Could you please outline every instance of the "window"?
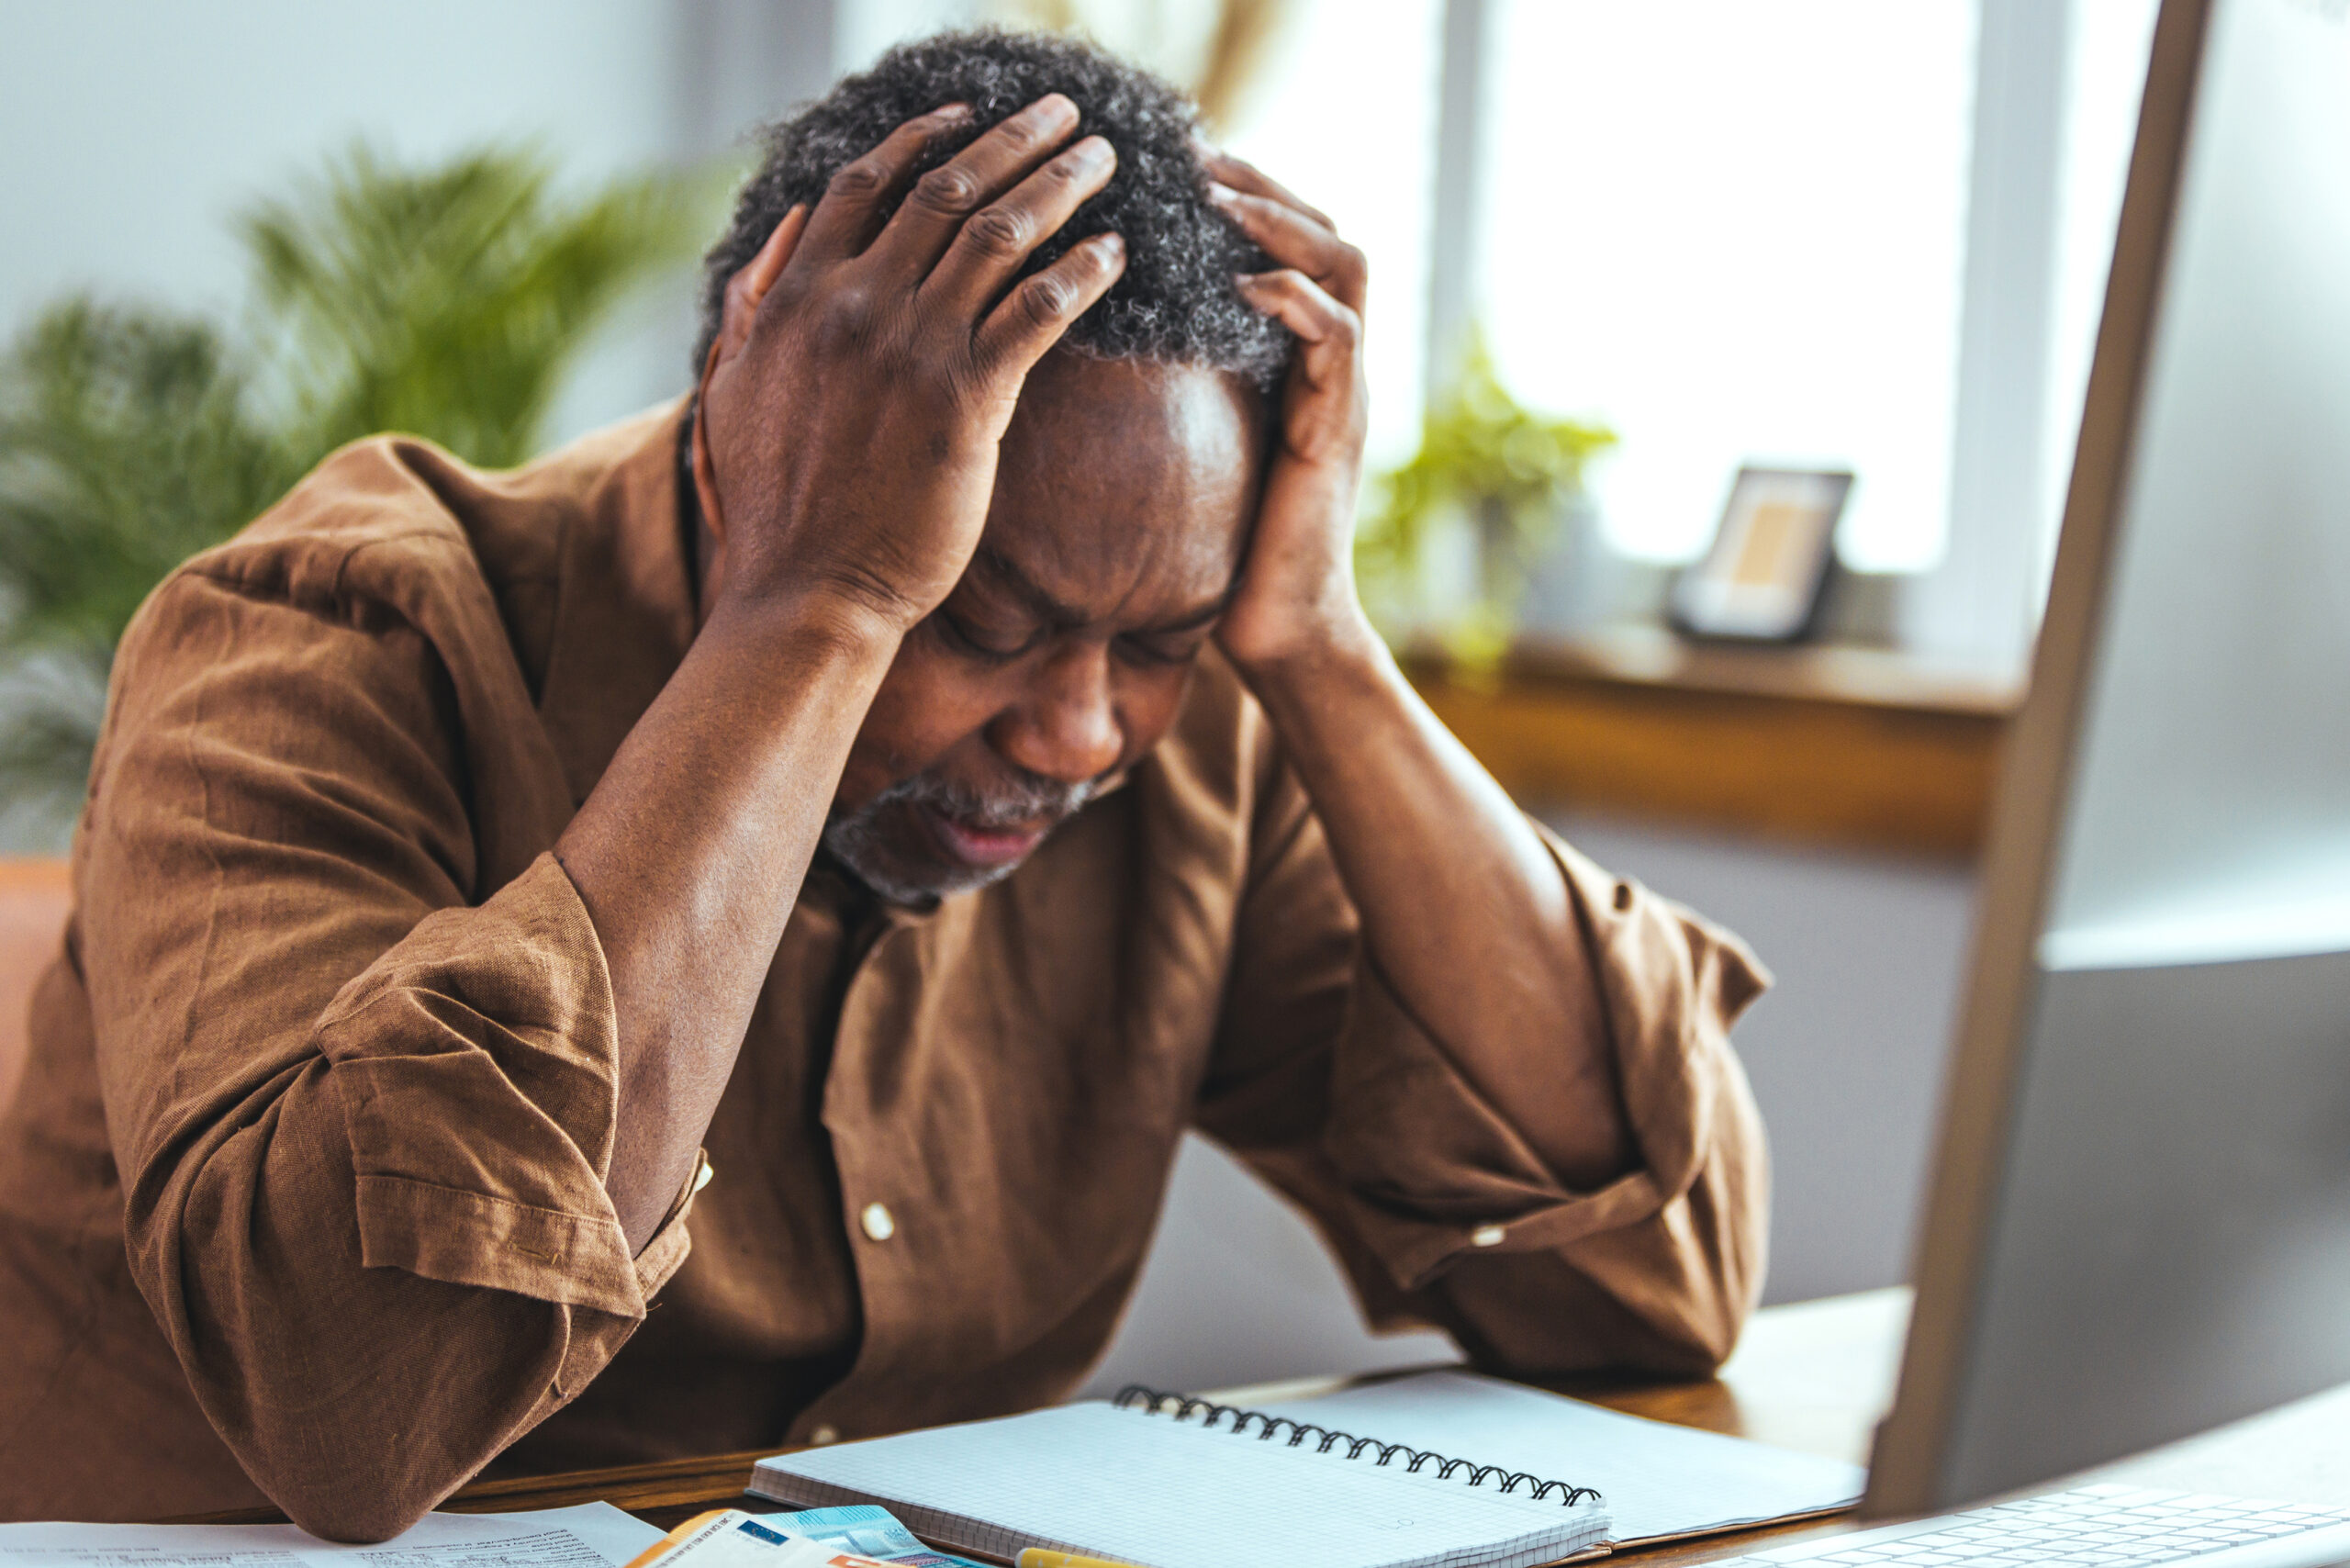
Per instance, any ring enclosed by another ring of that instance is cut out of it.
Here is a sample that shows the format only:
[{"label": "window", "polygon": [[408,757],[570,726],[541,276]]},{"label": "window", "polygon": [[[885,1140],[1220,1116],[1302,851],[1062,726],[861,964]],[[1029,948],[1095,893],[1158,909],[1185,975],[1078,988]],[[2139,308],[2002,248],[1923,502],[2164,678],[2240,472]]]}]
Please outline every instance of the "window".
[{"label": "window", "polygon": [[1301,0],[1256,90],[1242,98],[1228,146],[1331,216],[1342,234],[1365,252],[1371,270],[1364,357],[1371,392],[1369,460],[1373,468],[1401,464],[1416,452],[1422,402],[1440,48],[1440,0]]},{"label": "window", "polygon": [[1688,559],[1707,542],[1736,467],[1748,461],[1852,468],[1860,476],[1838,543],[1847,564],[1866,570],[1919,570],[1938,559],[1946,533],[1971,129],[1975,7],[1969,0],[1493,0],[1479,304],[1503,379],[1528,405],[1606,422],[1623,444],[1594,471],[1605,533],[1622,554],[1654,560]]},{"label": "window", "polygon": [[2053,319],[2048,368],[2048,433],[2042,448],[2042,500],[2036,543],[2042,592],[2053,554],[2111,259],[2149,55],[2158,0],[2074,0],[2060,179]]}]

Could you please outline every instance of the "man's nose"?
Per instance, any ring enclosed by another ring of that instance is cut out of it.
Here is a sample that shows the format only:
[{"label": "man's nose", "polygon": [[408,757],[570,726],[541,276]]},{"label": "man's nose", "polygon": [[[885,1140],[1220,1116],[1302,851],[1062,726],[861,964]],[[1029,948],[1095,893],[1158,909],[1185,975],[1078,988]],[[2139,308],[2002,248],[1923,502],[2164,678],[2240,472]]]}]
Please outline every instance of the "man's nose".
[{"label": "man's nose", "polygon": [[1034,774],[1071,784],[1088,781],[1110,771],[1122,758],[1124,737],[1112,688],[1108,648],[1085,643],[1065,649],[1038,667],[1034,686],[991,726],[994,747],[1008,761]]}]

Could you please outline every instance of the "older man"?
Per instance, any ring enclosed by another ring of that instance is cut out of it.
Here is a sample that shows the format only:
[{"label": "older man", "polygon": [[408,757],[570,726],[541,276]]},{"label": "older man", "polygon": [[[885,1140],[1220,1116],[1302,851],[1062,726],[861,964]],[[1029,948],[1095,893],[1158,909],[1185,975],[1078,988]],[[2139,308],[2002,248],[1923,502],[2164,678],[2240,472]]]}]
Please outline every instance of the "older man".
[{"label": "older man", "polygon": [[1181,1131],[1203,1127],[1315,1217],[1378,1321],[1441,1324],[1481,1365],[1527,1372],[1621,1363],[1695,1372],[1726,1354],[1760,1283],[1764,1182],[1760,1129],[1725,1034],[1761,980],[1733,939],[1582,860],[1524,818],[1416,699],[1360,611],[1348,567],[1362,430],[1362,258],[1279,185],[1193,143],[1187,107],[1155,81],[1074,43],[972,34],[902,48],[781,129],[718,251],[698,396],[503,476],[392,437],[339,454],[257,523],[159,588],[126,640],[74,860],[78,913],[35,1007],[36,1062],[0,1146],[0,1501],[15,1515],[150,1515],[273,1500],[322,1534],[385,1537],[495,1460],[517,1470],[834,1439],[1012,1410],[1064,1395],[1105,1345],[1132,1286]]}]

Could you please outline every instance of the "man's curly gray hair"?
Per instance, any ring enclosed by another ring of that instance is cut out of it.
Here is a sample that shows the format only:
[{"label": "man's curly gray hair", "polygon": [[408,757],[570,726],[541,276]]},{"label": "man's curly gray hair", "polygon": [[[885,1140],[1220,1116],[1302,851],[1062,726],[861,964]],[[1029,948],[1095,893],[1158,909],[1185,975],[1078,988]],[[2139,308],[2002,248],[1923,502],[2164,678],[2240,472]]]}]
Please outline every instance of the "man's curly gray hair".
[{"label": "man's curly gray hair", "polygon": [[944,162],[978,135],[1046,93],[1062,92],[1080,107],[1081,133],[1099,133],[1113,146],[1119,161],[1113,179],[1034,253],[1023,273],[1038,271],[1088,236],[1114,230],[1126,244],[1126,270],[1107,294],[1073,324],[1063,340],[1071,349],[1096,356],[1184,364],[1235,373],[1270,392],[1289,362],[1294,341],[1288,330],[1250,308],[1234,287],[1234,274],[1266,270],[1272,263],[1206,199],[1207,174],[1194,143],[1196,111],[1169,83],[1092,45],[1060,36],[988,29],[944,33],[893,48],[867,72],[845,78],[821,99],[766,131],[766,157],[741,192],[732,224],[707,257],[702,326],[693,367],[698,376],[718,331],[727,283],[756,253],[792,206],[819,201],[834,174],[879,143],[901,123],[951,102],[967,103],[974,112],[968,130],[942,138],[924,154],[923,170]]}]

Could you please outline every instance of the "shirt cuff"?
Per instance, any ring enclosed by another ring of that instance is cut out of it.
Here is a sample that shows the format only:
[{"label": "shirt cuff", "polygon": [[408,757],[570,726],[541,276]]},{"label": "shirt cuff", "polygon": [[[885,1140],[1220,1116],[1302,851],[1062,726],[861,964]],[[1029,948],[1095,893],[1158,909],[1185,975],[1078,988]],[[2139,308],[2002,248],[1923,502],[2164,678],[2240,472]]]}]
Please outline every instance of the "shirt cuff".
[{"label": "shirt cuff", "polygon": [[1503,1114],[1465,1080],[1365,958],[1354,991],[1354,1008],[1333,1063],[1330,1156],[1346,1179],[1353,1225],[1401,1288],[1419,1289],[1464,1254],[1553,1251],[1594,1236],[1651,1222],[1690,1189],[1714,1140],[1716,1116],[1742,1114],[1740,1102],[1723,1105],[1726,1085],[1737,1071],[1728,1046],[1730,1024],[1768,981],[1764,971],[1735,937],[1633,883],[1611,878],[1545,831],[1576,907],[1640,1167],[1593,1191],[1576,1193],[1561,1181]]},{"label": "shirt cuff", "polygon": [[364,1266],[394,1266],[443,1282],[489,1286],[562,1305],[581,1306],[641,1320],[649,1303],[685,1261],[691,1246],[687,1223],[695,1197],[711,1180],[714,1170],[704,1153],[656,1230],[622,1272],[613,1267],[612,1238],[578,1216],[527,1207],[459,1190],[383,1177],[361,1177],[357,1191]]},{"label": "shirt cuff", "polygon": [[691,1249],[686,1221],[696,1197],[715,1176],[706,1150],[698,1150],[695,1167],[666,1216],[633,1260],[641,1295],[648,1303],[682,1264]]},{"label": "shirt cuff", "polygon": [[501,1290],[634,1320],[684,1256],[685,1194],[643,1253],[633,1256],[605,1187],[616,1102],[617,1033],[600,943],[569,879],[550,855],[478,907],[434,913],[347,987],[321,1021],[319,1038],[342,1103],[352,1153],[363,1261],[457,1285]]}]

